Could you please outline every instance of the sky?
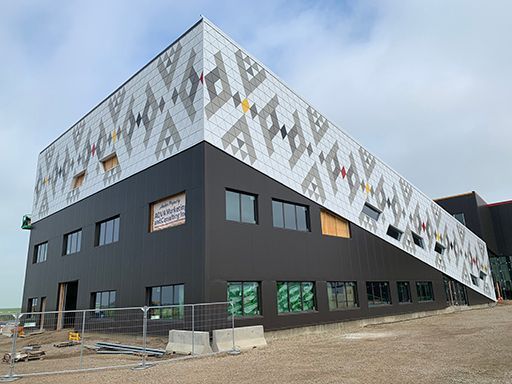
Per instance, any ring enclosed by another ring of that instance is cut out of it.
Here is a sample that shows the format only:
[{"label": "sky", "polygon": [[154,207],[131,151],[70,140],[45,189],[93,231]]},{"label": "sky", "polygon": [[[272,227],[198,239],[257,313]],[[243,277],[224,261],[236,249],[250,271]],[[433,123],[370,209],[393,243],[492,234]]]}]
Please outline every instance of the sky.
[{"label": "sky", "polygon": [[223,1],[70,1],[35,1],[17,0],[0,4],[0,181],[0,307],[20,307],[27,256],[29,232],[20,229],[22,215],[31,212],[38,153],[204,15],[217,25],[325,115],[430,197],[435,198],[476,190],[488,203],[511,199],[512,133],[512,2],[495,0],[491,2],[464,0],[357,1],[261,0],[257,2]]}]

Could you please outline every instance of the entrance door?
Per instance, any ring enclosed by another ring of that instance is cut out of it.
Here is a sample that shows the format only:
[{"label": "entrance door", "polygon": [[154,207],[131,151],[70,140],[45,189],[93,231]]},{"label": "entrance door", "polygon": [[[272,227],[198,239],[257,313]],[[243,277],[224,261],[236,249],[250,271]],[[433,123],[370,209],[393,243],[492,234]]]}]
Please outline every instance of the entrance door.
[{"label": "entrance door", "polygon": [[41,299],[40,312],[41,312],[40,319],[40,330],[43,330],[44,328],[44,322],[45,318],[46,306],[47,299],[46,297],[42,297]]},{"label": "entrance door", "polygon": [[70,328],[74,327],[76,312],[65,312],[68,311],[73,311],[77,309],[77,301],[78,285],[78,281],[71,282],[59,283],[59,292],[57,324],[57,330],[64,328]]},{"label": "entrance door", "polygon": [[467,305],[467,299],[465,286],[459,282],[447,276],[443,276],[445,291],[447,302],[450,305],[457,305],[455,306],[463,305]]}]

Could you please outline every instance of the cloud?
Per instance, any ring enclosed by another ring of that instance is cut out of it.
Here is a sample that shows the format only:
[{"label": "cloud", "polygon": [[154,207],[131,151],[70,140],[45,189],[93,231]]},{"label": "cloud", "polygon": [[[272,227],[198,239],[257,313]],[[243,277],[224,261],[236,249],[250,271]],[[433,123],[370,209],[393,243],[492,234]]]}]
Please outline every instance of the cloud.
[{"label": "cloud", "polygon": [[474,190],[490,201],[510,199],[509,167],[512,163],[512,155],[509,148],[512,137],[510,106],[512,83],[512,33],[509,18],[512,6],[510,2],[444,1],[335,1],[311,2],[261,1],[257,3],[223,2],[128,2],[119,0],[79,2],[57,1],[36,3],[20,1],[3,4],[0,16],[0,45],[4,59],[0,65],[0,172],[3,187],[0,191],[0,209],[3,213],[0,223],[0,306],[19,306],[29,233],[19,230],[21,216],[31,209],[37,157],[39,152],[183,32],[204,13],[333,121],[429,195],[435,197]]}]

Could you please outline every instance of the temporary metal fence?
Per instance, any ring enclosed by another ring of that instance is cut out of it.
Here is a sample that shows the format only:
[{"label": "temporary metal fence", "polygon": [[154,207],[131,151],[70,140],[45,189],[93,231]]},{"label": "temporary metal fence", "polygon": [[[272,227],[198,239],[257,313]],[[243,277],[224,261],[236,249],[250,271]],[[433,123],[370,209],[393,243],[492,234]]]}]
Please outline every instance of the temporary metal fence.
[{"label": "temporary metal fence", "polygon": [[[0,381],[11,381],[27,376],[128,367],[135,369],[144,369],[156,364],[197,356],[194,333],[199,331],[208,332],[211,340],[212,331],[222,329],[230,329],[233,336],[232,352],[237,353],[234,337],[234,312],[230,302],[149,307],[117,308],[83,310],[18,313],[0,316],[0,326],[2,330],[0,337],[0,358],[4,358],[0,366]],[[190,331],[191,349],[189,355],[178,355],[166,352],[166,347],[169,341],[169,334],[171,330]]]}]

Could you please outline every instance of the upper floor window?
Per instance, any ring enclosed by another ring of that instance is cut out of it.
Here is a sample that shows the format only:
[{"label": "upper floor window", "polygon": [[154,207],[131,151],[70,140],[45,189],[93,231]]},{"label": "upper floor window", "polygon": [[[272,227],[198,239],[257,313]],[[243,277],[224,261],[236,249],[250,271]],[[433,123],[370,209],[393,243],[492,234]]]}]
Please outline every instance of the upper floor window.
[{"label": "upper floor window", "polygon": [[226,220],[255,224],[257,223],[257,199],[255,195],[227,190],[225,191],[226,207]]},{"label": "upper floor window", "polygon": [[443,255],[445,250],[445,248],[441,243],[437,242],[436,242],[434,250],[441,255]]},{"label": "upper floor window", "polygon": [[374,220],[377,221],[380,216],[381,212],[381,211],[376,208],[368,203],[365,203],[363,207],[362,212],[369,217]]},{"label": "upper floor window", "polygon": [[72,181],[72,188],[75,189],[81,187],[85,179],[85,171],[83,171],[75,176],[74,177]]},{"label": "upper floor window", "polygon": [[234,313],[235,316],[254,316],[260,314],[260,284],[257,282],[228,282],[227,293],[228,300],[231,304],[229,307],[229,312],[230,314]]},{"label": "upper floor window", "polygon": [[388,226],[387,235],[389,236],[399,241],[400,241],[401,238],[403,234],[403,232],[391,225]]},{"label": "upper floor window", "polygon": [[101,161],[103,165],[104,171],[106,172],[114,168],[119,165],[119,163],[117,155],[115,154],[116,153],[112,154]]},{"label": "upper floor window", "polygon": [[67,234],[64,237],[64,246],[63,253],[64,255],[68,255],[74,253],[79,252],[81,248],[81,243],[82,231],[81,229]]},{"label": "upper floor window", "polygon": [[321,209],[321,226],[323,235],[333,236],[345,238],[350,238],[350,231],[349,222],[341,217],[327,211]]},{"label": "upper floor window", "polygon": [[327,289],[329,305],[329,310],[349,308],[354,308],[359,306],[358,301],[357,286],[357,282],[327,282]]},{"label": "upper floor window", "polygon": [[414,244],[419,247],[422,248],[424,248],[424,242],[423,238],[414,232],[411,232]]},{"label": "upper floor window", "polygon": [[100,246],[116,242],[119,240],[119,230],[120,220],[119,216],[112,218],[107,220],[96,224],[96,245]]},{"label": "upper floor window", "polygon": [[96,292],[92,294],[92,299],[93,307],[95,310],[95,316],[103,318],[104,317],[108,317],[112,316],[113,312],[107,310],[116,307],[116,291],[102,291],[100,292]]},{"label": "upper floor window", "polygon": [[184,284],[178,284],[176,285],[159,286],[148,288],[147,290],[148,302],[150,307],[160,307],[158,308],[151,308],[149,313],[150,319],[179,319],[183,318],[184,312]]},{"label": "upper floor window", "polygon": [[453,217],[458,220],[458,221],[464,225],[466,225],[465,217],[464,213],[456,213],[452,215],[454,216]]},{"label": "upper floor window", "polygon": [[416,282],[417,294],[419,303],[420,302],[433,301],[434,299],[433,287],[432,282],[428,281],[429,282]]},{"label": "upper floor window", "polygon": [[314,289],[314,282],[277,282],[277,295],[278,313],[290,312],[309,311],[315,310]]},{"label": "upper floor window", "polygon": [[368,305],[373,306],[387,304],[391,304],[391,299],[389,283],[387,282],[366,282],[367,289]]},{"label": "upper floor window", "polygon": [[44,242],[35,246],[33,258],[33,263],[40,263],[46,261],[47,259],[48,242]]},{"label": "upper floor window", "polygon": [[309,210],[306,206],[289,203],[276,200],[272,200],[272,205],[273,223],[274,227],[290,229],[302,231],[309,231]]}]

